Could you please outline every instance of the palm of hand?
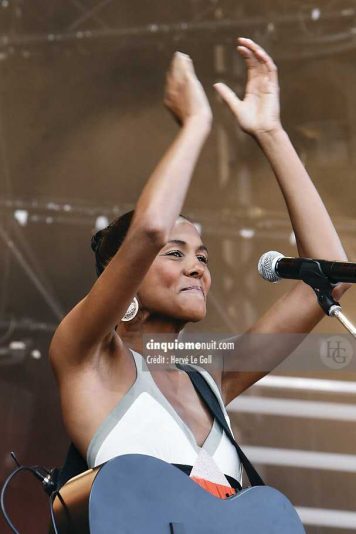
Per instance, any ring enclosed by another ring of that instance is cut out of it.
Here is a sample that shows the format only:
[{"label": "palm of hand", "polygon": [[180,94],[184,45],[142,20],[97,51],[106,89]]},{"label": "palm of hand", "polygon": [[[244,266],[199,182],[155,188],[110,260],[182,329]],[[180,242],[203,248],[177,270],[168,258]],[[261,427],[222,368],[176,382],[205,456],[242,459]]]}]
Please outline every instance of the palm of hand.
[{"label": "palm of hand", "polygon": [[241,128],[248,133],[255,133],[269,131],[273,130],[279,123],[279,100],[278,96],[279,92],[278,87],[273,87],[271,83],[261,81],[262,83],[251,84],[251,86],[247,85],[245,97],[238,108],[236,115]]}]

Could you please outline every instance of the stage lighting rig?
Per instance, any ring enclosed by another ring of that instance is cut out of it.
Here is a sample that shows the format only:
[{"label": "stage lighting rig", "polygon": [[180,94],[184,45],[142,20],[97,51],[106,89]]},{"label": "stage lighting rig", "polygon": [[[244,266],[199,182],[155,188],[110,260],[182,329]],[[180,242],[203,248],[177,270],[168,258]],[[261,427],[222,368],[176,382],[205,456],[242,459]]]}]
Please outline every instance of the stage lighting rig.
[{"label": "stage lighting rig", "polygon": [[[162,0],[162,7],[157,3],[154,11],[140,12],[140,17],[132,18],[132,7],[123,3],[117,6],[112,2],[92,2],[86,7],[82,6],[81,13],[67,11],[68,23],[63,25],[63,8],[59,0],[52,7],[46,30],[46,13],[40,13],[44,23],[39,27],[33,12],[25,4],[21,14],[22,24],[9,34],[5,26],[0,38],[0,51],[8,60],[16,53],[25,59],[31,57],[31,50],[35,49],[39,53],[52,49],[63,52],[63,46],[69,46],[71,50],[83,50],[100,41],[113,42],[122,49],[131,49],[144,46],[166,45],[171,41],[183,40],[189,42],[209,43],[213,45],[231,43],[234,35],[249,35],[263,44],[283,43],[283,47],[277,46],[273,53],[275,59],[285,58],[312,57],[321,54],[325,55],[356,48],[356,3],[352,0],[336,0],[324,3],[308,0],[279,1],[246,0],[239,2],[232,0],[192,0],[182,3],[176,13],[168,12]],[[123,20],[127,21],[125,26]]]},{"label": "stage lighting rig", "polygon": [[29,354],[32,343],[29,339],[14,339],[6,345],[0,347],[0,366],[5,366],[22,364],[28,354]]}]

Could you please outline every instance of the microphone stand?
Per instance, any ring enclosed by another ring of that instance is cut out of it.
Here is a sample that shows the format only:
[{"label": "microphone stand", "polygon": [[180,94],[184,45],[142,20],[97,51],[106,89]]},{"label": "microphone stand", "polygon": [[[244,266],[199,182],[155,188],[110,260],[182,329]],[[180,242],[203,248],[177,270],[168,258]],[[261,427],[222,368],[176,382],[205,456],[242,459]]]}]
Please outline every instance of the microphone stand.
[{"label": "microphone stand", "polygon": [[342,311],[341,305],[333,298],[332,293],[334,286],[329,280],[327,276],[323,273],[318,262],[314,262],[303,265],[300,271],[301,279],[313,289],[317,297],[319,303],[326,315],[337,318],[342,325],[349,331],[354,338],[356,338],[356,328],[348,318],[347,318]]}]

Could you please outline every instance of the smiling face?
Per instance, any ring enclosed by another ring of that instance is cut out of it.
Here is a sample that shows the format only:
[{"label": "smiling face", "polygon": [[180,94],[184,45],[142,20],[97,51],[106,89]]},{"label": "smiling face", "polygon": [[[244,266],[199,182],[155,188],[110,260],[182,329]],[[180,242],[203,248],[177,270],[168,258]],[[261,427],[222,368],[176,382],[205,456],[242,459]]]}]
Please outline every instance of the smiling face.
[{"label": "smiling face", "polygon": [[208,253],[202,242],[199,232],[193,224],[183,218],[178,218],[170,234],[167,244],[160,250],[139,288],[138,293],[139,300],[143,307],[153,314],[169,317],[187,322],[195,322],[204,318],[206,314],[206,299],[211,283],[210,273],[207,265]]}]

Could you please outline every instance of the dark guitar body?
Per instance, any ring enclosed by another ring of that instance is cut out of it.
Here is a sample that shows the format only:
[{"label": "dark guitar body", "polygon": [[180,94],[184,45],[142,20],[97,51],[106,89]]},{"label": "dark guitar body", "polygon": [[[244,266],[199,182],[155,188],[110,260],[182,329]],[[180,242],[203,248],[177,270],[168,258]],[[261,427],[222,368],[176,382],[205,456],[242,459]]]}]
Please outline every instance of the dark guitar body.
[{"label": "dark guitar body", "polygon": [[101,467],[95,477],[89,496],[89,518],[90,534],[306,534],[303,526],[295,510],[287,498],[277,490],[267,486],[255,486],[244,490],[224,500],[216,497],[207,492],[176,467],[150,456],[130,454],[115,458]]}]

